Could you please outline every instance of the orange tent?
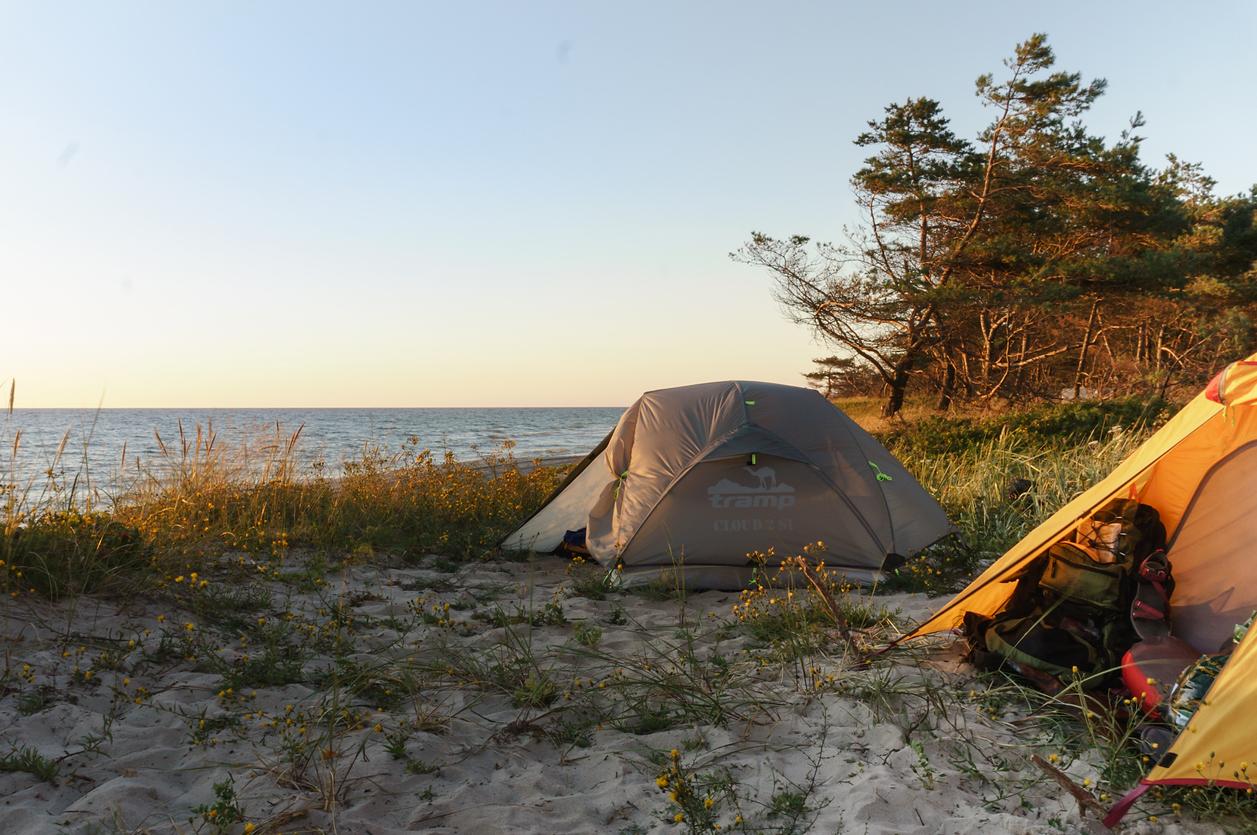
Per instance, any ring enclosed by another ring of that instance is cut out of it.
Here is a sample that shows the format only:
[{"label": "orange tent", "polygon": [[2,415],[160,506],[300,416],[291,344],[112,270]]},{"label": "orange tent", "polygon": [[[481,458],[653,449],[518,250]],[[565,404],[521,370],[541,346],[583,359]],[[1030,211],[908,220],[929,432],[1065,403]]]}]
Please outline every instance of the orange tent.
[{"label": "orange tent", "polygon": [[[1107,501],[1120,497],[1134,498],[1157,509],[1166,526],[1176,586],[1170,603],[1173,633],[1204,653],[1215,651],[1257,608],[1257,354],[1226,367],[1204,390],[1112,472],[1028,534],[908,637],[959,628],[967,611],[992,616],[1006,604],[1014,588],[1013,576]],[[1114,821],[1148,786],[1213,784],[1248,789],[1254,785],[1244,771],[1250,761],[1257,778],[1257,698],[1257,629],[1251,629],[1212,685],[1201,707],[1156,767],[1110,816]]]}]

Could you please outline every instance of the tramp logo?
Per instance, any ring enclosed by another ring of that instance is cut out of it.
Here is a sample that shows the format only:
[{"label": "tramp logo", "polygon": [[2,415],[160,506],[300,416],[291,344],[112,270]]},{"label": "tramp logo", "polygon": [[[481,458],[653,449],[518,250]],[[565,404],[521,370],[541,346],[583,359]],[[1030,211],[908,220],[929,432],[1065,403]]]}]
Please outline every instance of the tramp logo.
[{"label": "tramp logo", "polygon": [[722,479],[707,489],[712,508],[762,508],[785,509],[791,507],[796,503],[795,488],[787,484],[777,481],[775,471],[770,467],[747,467],[743,468],[758,481],[753,487],[727,479]]}]

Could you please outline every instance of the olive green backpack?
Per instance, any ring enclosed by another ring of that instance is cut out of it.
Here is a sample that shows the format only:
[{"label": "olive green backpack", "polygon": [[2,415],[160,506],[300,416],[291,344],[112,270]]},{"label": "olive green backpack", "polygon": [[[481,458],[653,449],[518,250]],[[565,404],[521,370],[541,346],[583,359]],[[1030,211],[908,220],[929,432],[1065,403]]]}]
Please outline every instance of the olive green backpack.
[{"label": "olive green backpack", "polygon": [[1051,693],[1078,676],[1088,687],[1101,687],[1118,666],[1123,653],[1138,639],[1131,615],[1140,585],[1139,569],[1154,552],[1164,551],[1166,532],[1155,509],[1135,501],[1118,499],[1108,502],[1080,524],[1070,537],[1057,543],[1006,582],[1017,583],[1006,607],[991,618],[969,613],[964,621],[973,660],[981,667],[1010,669]]}]

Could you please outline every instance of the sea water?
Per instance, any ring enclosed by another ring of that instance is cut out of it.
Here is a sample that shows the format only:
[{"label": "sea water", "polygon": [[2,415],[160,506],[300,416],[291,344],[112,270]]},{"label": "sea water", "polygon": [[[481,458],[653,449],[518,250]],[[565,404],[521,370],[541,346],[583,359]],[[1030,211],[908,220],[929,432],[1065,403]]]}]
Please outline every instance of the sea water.
[{"label": "sea water", "polygon": [[[214,431],[216,447],[227,451],[289,436],[301,429],[293,455],[300,470],[320,465],[324,473],[335,475],[344,460],[360,457],[369,446],[387,454],[398,452],[407,444],[432,451],[439,457],[448,451],[461,461],[476,462],[512,443],[511,453],[521,461],[583,456],[611,430],[624,410],[618,407],[546,408],[141,409],[17,409],[0,417],[0,482],[28,485],[46,480],[50,469],[62,480],[89,473],[95,485],[106,485],[124,471],[162,459],[162,444],[177,459],[180,448],[180,426],[186,439],[194,437],[197,427]],[[16,455],[12,454],[15,436],[19,441]],[[64,451],[57,457],[64,438]]]}]

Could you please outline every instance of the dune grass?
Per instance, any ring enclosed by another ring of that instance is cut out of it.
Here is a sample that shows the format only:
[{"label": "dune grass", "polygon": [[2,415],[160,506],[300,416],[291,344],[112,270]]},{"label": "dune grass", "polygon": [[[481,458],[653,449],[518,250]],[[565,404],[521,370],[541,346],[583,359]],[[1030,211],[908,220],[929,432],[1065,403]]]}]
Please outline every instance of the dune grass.
[{"label": "dune grass", "polygon": [[[1130,427],[1114,426],[1101,435],[1077,441],[1053,441],[1009,432],[956,448],[948,453],[938,454],[890,444],[890,448],[946,510],[958,534],[913,559],[896,571],[886,589],[921,591],[937,594],[958,590],[979,571],[1069,501],[1108,474],[1146,439],[1151,430],[1145,423]],[[1012,487],[1025,488],[1019,496],[1009,496]]]},{"label": "dune grass", "polygon": [[[264,438],[243,448],[225,449],[211,429],[199,427],[167,444],[158,436],[161,453],[155,460],[130,466],[110,481],[116,487],[106,494],[84,471],[68,482],[53,477],[21,484],[14,476],[0,486],[0,590],[11,595],[34,593],[53,599],[86,592],[111,592],[134,587],[136,575],[150,574],[156,583],[185,575],[227,554],[242,564],[266,566],[295,547],[336,559],[369,558],[379,552],[403,556],[439,553],[460,561],[484,555],[553,489],[564,472],[560,468],[523,465],[513,457],[509,443],[473,462],[437,455],[412,441],[393,453],[369,444],[334,477],[319,463],[301,471],[295,454],[301,431]],[[11,441],[9,473],[16,473],[22,438],[17,434]],[[64,441],[48,473],[58,470],[65,448]]]}]

